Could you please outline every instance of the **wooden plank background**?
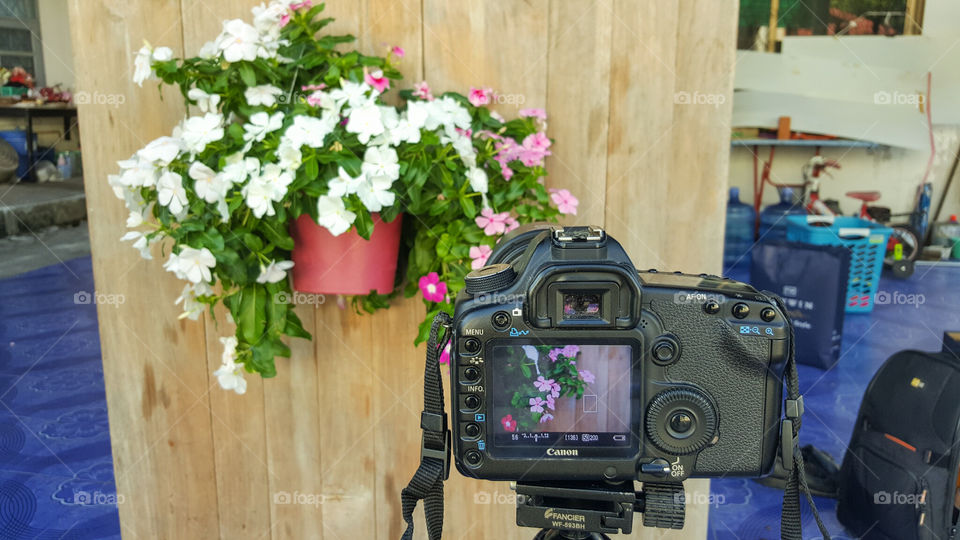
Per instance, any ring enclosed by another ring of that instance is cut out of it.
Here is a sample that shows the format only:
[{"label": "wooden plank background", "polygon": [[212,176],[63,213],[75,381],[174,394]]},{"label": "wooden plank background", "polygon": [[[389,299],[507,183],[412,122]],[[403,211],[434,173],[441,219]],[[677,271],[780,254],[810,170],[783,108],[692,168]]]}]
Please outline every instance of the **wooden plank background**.
[{"label": "wooden plank background", "polygon": [[[417,466],[423,349],[410,345],[423,308],[419,301],[402,301],[388,311],[365,317],[339,308],[331,297],[321,305],[300,305],[297,312],[316,339],[292,341],[293,359],[279,361],[277,378],[265,381],[249,376],[246,396],[222,392],[211,374],[220,364],[220,330],[209,316],[200,322],[181,321],[172,302],[183,286],[156,261],[142,261],[135,251],[121,242],[126,214],[105,181],[117,162],[159,135],[167,134],[185,113],[178,95],[147,82],[142,90],[131,83],[133,58],[143,39],[192,55],[219,31],[221,19],[245,17],[259,0],[71,0],[70,13],[78,90],[124,97],[121,106],[80,105],[80,118],[95,278],[99,293],[123,293],[128,300],[122,307],[98,310],[117,487],[127,500],[120,508],[122,532],[126,538],[398,538],[402,530],[398,493]],[[327,6],[337,20],[332,30],[354,34],[362,51],[383,53],[388,45],[404,46],[405,87],[425,77],[434,89],[466,92],[470,86],[491,86],[508,99],[497,108],[512,117],[518,106],[547,108],[554,155],[548,161],[549,185],[567,187],[582,201],[576,222],[602,224],[626,246],[638,267],[716,272],[720,270],[737,9],[735,4],[688,0],[676,3],[651,0],[491,0],[484,2],[437,0],[360,0]],[[449,538],[530,538],[534,531],[515,527],[511,493],[506,484],[469,481],[454,474],[447,486],[446,531]],[[707,505],[691,505],[683,533],[643,529],[637,520],[636,538],[705,538]],[[677,104],[678,92],[723,95],[721,106]],[[707,481],[692,481],[687,491],[706,494]],[[286,497],[316,504],[283,504]]]}]

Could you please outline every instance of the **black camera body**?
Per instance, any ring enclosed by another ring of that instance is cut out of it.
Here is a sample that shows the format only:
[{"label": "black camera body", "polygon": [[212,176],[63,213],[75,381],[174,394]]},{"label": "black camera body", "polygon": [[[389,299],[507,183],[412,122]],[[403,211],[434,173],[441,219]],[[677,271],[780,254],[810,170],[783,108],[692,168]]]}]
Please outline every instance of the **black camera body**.
[{"label": "black camera body", "polygon": [[504,236],[485,267],[470,273],[456,302],[451,353],[453,451],[457,469],[466,476],[490,480],[549,481],[617,481],[680,482],[691,476],[760,476],[771,470],[778,449],[782,379],[790,344],[790,321],[771,298],[740,282],[709,275],[637,271],[622,246],[598,227],[526,227]]}]

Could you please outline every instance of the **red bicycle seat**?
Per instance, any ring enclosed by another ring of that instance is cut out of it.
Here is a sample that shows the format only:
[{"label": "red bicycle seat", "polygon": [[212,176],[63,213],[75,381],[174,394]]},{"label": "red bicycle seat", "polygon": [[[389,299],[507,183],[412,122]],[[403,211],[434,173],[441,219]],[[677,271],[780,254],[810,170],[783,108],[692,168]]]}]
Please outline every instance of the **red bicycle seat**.
[{"label": "red bicycle seat", "polygon": [[877,191],[852,191],[846,193],[846,196],[866,202],[875,202],[881,198],[881,193]]}]

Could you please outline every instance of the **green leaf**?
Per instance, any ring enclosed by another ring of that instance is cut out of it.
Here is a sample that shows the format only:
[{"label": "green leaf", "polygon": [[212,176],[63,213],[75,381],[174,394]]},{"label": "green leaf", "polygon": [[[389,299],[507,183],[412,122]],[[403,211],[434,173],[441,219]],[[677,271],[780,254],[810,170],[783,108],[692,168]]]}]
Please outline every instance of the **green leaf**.
[{"label": "green leaf", "polygon": [[526,378],[530,378],[532,375],[530,368],[527,364],[520,364],[520,367],[522,372]]},{"label": "green leaf", "polygon": [[476,208],[471,198],[464,196],[460,198],[460,204],[462,209],[469,219],[474,219],[476,215]]},{"label": "green leaf", "polygon": [[302,322],[293,310],[290,310],[287,315],[286,321],[286,325],[284,329],[284,334],[294,337],[304,338],[312,341],[312,336],[308,331],[304,329]]},{"label": "green leaf", "polygon": [[258,228],[268,240],[282,249],[288,251],[294,249],[294,242],[287,231],[279,224],[269,219],[265,219],[260,222]]},{"label": "green leaf", "polygon": [[372,234],[374,225],[371,214],[365,209],[358,209],[356,212],[356,218],[353,224],[356,228],[358,234],[363,238],[369,240],[371,234]]},{"label": "green leaf", "polygon": [[241,78],[245,85],[249,87],[256,86],[256,77],[253,69],[249,63],[243,62],[237,64],[237,68]]},{"label": "green leaf", "polygon": [[257,343],[263,334],[266,323],[266,290],[261,286],[254,284],[244,288],[238,294],[239,317],[235,316],[239,332],[243,339],[249,343]]}]

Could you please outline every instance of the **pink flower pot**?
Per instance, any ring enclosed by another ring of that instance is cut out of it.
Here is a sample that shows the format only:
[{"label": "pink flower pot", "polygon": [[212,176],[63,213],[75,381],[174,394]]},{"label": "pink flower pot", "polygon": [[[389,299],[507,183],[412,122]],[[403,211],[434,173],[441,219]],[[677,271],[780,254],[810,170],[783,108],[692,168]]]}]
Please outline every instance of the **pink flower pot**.
[{"label": "pink flower pot", "polygon": [[401,232],[402,215],[398,215],[391,223],[384,223],[375,212],[373,216],[374,229],[369,241],[361,238],[354,229],[335,237],[325,228],[319,225],[306,214],[300,216],[290,228],[295,244],[292,254],[294,265],[292,270],[294,290],[311,293],[354,295],[367,295],[372,289],[383,295],[393,290]]}]

